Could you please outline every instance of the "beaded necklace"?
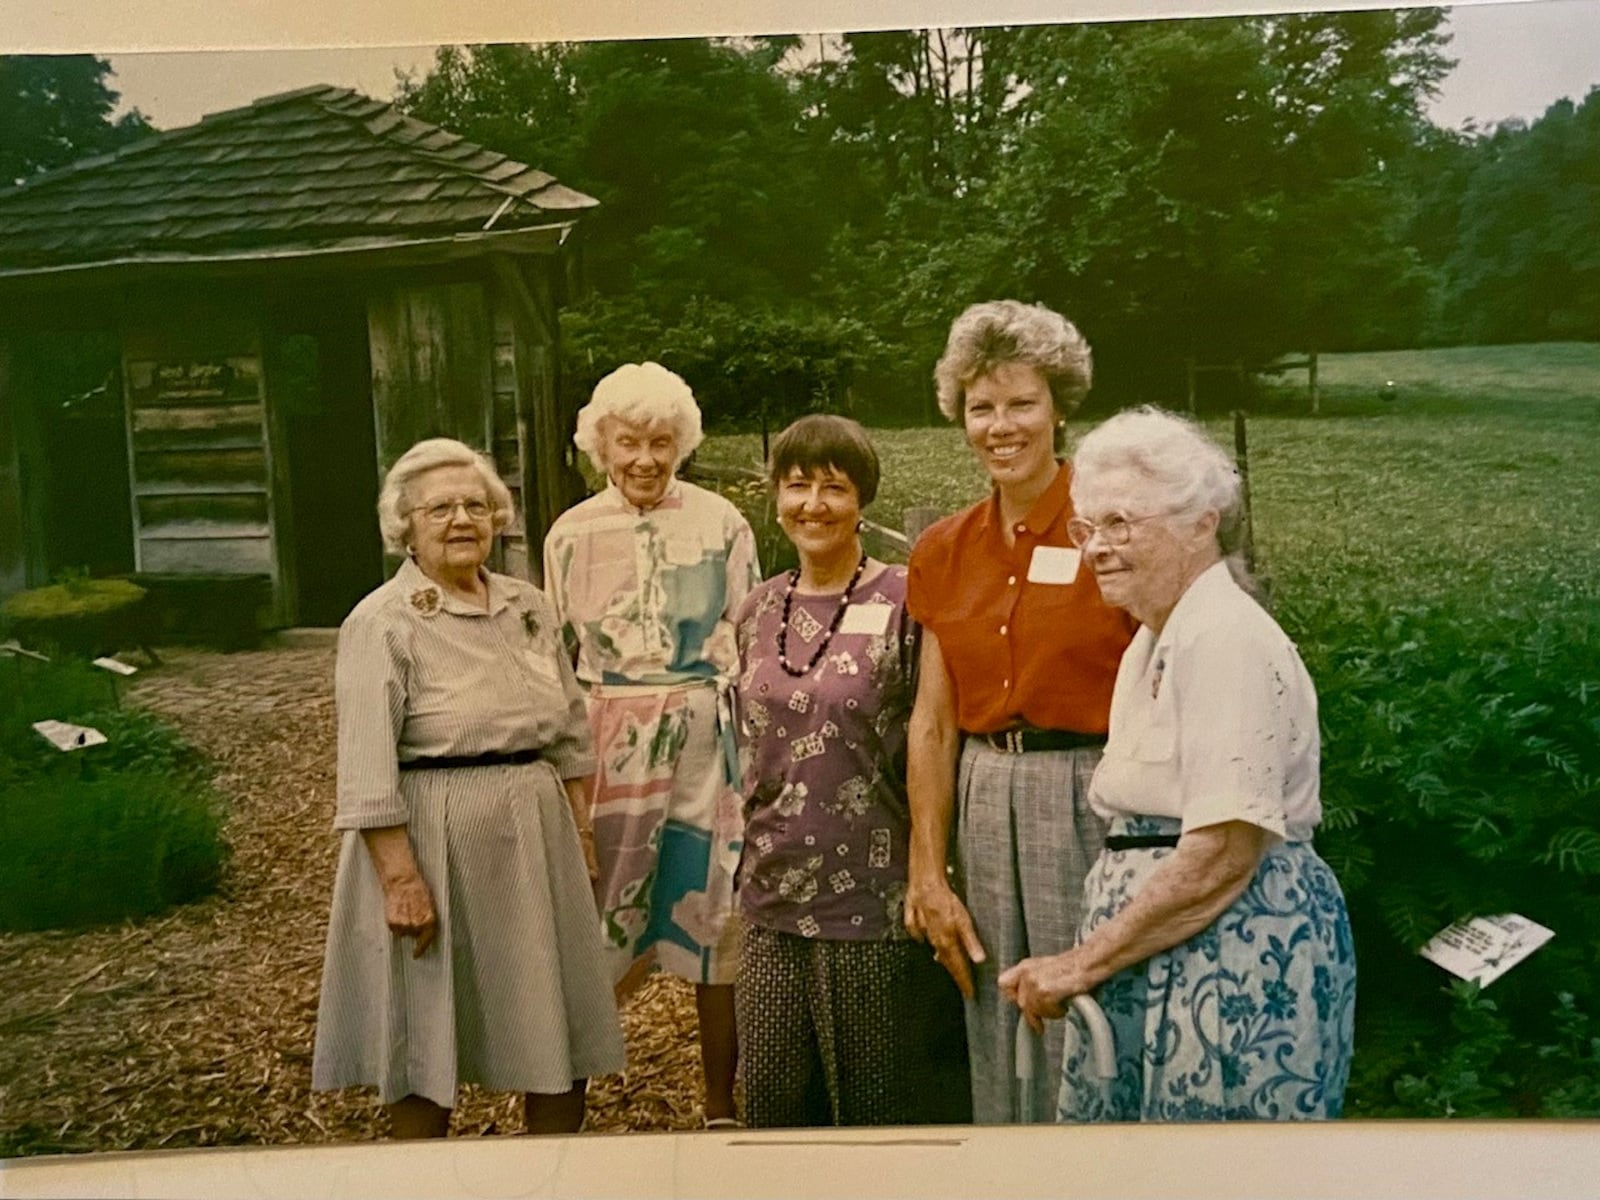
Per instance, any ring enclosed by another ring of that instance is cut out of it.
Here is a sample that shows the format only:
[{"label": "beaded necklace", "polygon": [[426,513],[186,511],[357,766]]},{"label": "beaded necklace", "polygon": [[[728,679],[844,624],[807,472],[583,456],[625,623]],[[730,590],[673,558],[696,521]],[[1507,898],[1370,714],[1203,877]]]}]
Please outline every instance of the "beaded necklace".
[{"label": "beaded necklace", "polygon": [[790,570],[784,595],[780,626],[777,639],[778,659],[781,668],[791,677],[802,677],[810,672],[821,658],[841,624],[853,592],[863,573],[868,560],[867,554],[863,552],[845,590],[827,630],[811,657],[804,667],[797,669],[789,662],[786,651],[786,637],[790,621],[794,591],[800,575],[799,568]]}]

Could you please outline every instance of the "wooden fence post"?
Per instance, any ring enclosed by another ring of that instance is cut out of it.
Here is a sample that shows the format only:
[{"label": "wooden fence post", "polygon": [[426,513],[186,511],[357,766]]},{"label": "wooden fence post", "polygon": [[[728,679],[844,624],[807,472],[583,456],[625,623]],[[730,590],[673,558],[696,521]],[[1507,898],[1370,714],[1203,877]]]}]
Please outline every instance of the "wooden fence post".
[{"label": "wooden fence post", "polygon": [[1233,417],[1236,466],[1240,475],[1242,516],[1241,547],[1247,568],[1254,574],[1255,569],[1255,554],[1253,534],[1253,519],[1249,478],[1248,455],[1245,413],[1240,410],[1234,410]]},{"label": "wooden fence post", "polygon": [[942,510],[937,507],[927,506],[915,506],[905,510],[903,516],[903,530],[909,545],[914,546],[917,540],[924,531],[943,516]]},{"label": "wooden fence post", "polygon": [[1312,415],[1318,415],[1320,407],[1320,396],[1318,384],[1318,353],[1315,349],[1308,354],[1308,384],[1310,396]]}]

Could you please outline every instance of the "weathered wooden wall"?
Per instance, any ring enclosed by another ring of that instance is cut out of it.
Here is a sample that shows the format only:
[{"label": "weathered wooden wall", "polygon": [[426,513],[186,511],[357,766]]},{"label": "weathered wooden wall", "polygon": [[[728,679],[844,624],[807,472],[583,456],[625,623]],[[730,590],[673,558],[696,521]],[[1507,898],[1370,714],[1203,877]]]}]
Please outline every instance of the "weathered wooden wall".
[{"label": "weathered wooden wall", "polygon": [[263,574],[272,577],[276,605],[281,611],[292,593],[292,581],[283,578],[273,532],[273,472],[262,371],[259,320],[246,308],[230,309],[225,300],[193,298],[129,306],[137,315],[123,329],[123,371],[127,408],[136,562],[141,572]]},{"label": "weathered wooden wall", "polygon": [[10,345],[0,338],[0,596],[24,589],[29,585],[27,527],[25,515],[19,421],[22,398],[14,381]]},{"label": "weathered wooden wall", "polygon": [[523,451],[522,463],[529,578],[542,583],[542,548],[545,535],[558,515],[584,494],[582,479],[572,465],[573,415],[562,410],[559,385],[558,272],[565,269],[559,260],[492,255],[489,259],[497,300],[509,317],[513,338],[516,385],[517,432]]},{"label": "weathered wooden wall", "polygon": [[[529,345],[529,326],[499,279],[388,287],[369,297],[368,316],[373,395],[380,471],[386,471],[412,444],[426,437],[450,436],[487,453],[513,495],[517,515],[501,537],[499,570],[537,581],[543,533],[554,514],[546,515],[538,473],[529,469],[536,439],[528,418],[530,398],[551,395],[544,345]],[[533,540],[530,544],[527,516],[532,496]],[[535,334],[542,342],[551,335],[540,330]],[[554,329],[553,311],[544,324]]]}]

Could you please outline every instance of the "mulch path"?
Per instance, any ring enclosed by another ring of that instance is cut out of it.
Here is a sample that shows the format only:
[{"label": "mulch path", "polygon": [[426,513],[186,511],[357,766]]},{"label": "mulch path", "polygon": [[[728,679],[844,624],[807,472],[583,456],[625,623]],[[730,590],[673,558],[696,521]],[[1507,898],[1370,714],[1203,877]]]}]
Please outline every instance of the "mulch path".
[{"label": "mulch path", "polygon": [[[310,1066],[323,945],[339,840],[331,828],[334,807],[333,650],[331,643],[230,654],[184,649],[162,651],[163,666],[140,672],[127,698],[168,717],[215,762],[217,786],[230,803],[225,833],[233,854],[220,894],[138,923],[71,933],[0,934],[0,1156],[211,1145],[308,1143],[381,1137],[385,1122],[371,1092],[311,1093]],[[624,1011],[629,1070],[591,1081],[588,1128],[608,1131],[690,1129],[700,1126],[699,1071],[692,988],[658,975],[637,990]],[[520,1097],[468,1088],[461,1095],[452,1131],[467,1136],[521,1132]]]}]

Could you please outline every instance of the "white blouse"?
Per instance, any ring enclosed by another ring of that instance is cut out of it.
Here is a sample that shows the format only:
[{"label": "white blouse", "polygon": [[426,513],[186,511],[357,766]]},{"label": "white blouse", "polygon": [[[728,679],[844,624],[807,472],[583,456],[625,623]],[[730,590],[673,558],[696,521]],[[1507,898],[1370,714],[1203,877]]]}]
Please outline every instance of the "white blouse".
[{"label": "white blouse", "polygon": [[1151,815],[1181,818],[1183,832],[1233,820],[1249,822],[1287,841],[1307,841],[1321,818],[1319,787],[1320,739],[1314,686],[1294,646],[1270,615],[1236,584],[1222,562],[1201,574],[1179,599],[1160,634],[1141,626],[1121,661],[1112,697],[1108,742],[1089,791],[1092,808],[1105,819],[1120,815]]}]

